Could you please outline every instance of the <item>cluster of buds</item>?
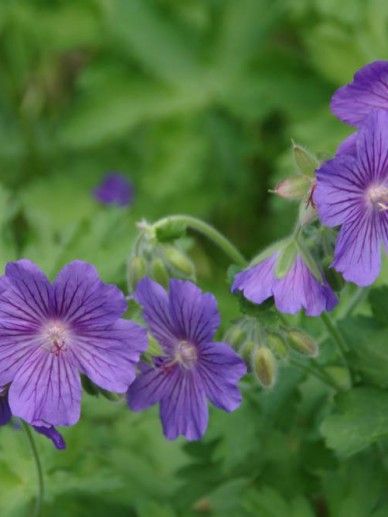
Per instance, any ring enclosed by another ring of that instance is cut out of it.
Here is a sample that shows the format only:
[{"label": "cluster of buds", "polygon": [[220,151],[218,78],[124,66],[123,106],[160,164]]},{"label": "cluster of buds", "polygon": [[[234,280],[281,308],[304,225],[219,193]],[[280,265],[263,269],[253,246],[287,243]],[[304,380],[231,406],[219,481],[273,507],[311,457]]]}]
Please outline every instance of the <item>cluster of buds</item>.
[{"label": "cluster of buds", "polygon": [[245,316],[229,328],[225,336],[225,340],[238,350],[240,354],[248,364],[249,368],[261,386],[265,389],[270,389],[275,385],[278,375],[279,368],[282,363],[288,361],[294,353],[307,357],[313,358],[317,357],[319,350],[318,346],[314,339],[305,332],[296,328],[286,328],[282,326],[278,329],[266,328],[262,325],[257,318],[250,316]]},{"label": "cluster of buds", "polygon": [[127,273],[128,289],[130,293],[134,291],[138,282],[145,276],[149,276],[162,285],[167,286],[171,277],[191,280],[195,280],[195,268],[193,263],[185,251],[184,246],[180,240],[175,240],[165,241],[160,239],[153,226],[141,221],[138,226],[140,233],[135,244],[133,251],[128,260]]}]

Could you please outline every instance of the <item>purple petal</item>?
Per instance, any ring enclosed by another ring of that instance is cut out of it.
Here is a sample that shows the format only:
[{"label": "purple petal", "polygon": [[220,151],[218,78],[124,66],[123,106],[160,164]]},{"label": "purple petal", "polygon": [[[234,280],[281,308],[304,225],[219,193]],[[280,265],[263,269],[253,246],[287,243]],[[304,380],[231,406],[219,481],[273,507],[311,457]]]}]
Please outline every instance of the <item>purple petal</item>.
[{"label": "purple petal", "polygon": [[165,350],[169,350],[173,347],[177,340],[174,327],[170,313],[168,296],[165,290],[157,283],[147,277],[139,282],[136,289],[135,297],[138,303],[142,306],[143,312],[143,316],[152,333]]},{"label": "purple petal", "polygon": [[202,293],[200,289],[194,284],[188,281],[174,279],[170,281],[169,291],[169,295],[171,316],[176,329],[177,337],[191,342],[195,344],[211,341],[220,323],[220,319],[217,307],[217,303],[215,297],[209,293]]},{"label": "purple petal", "polygon": [[357,138],[357,132],[355,132],[350,135],[344,139],[338,147],[336,152],[336,156],[340,155],[341,154],[346,154],[354,156],[356,156],[357,152],[357,148],[356,144]]},{"label": "purple petal", "polygon": [[4,425],[8,423],[12,416],[8,401],[8,396],[6,395],[0,395],[0,426]]},{"label": "purple petal", "polygon": [[61,434],[52,426],[48,427],[42,426],[33,426],[34,430],[39,433],[45,436],[51,440],[53,444],[58,450],[62,450],[66,448],[66,444]]},{"label": "purple petal", "polygon": [[318,316],[324,311],[328,311],[334,308],[337,303],[337,299],[334,293],[326,281],[320,283],[305,264],[302,258],[298,256],[289,272],[282,278],[277,281],[274,291],[275,304],[279,311],[293,314],[304,308],[307,316]]},{"label": "purple petal", "polygon": [[141,354],[147,347],[148,342],[146,330],[131,321],[123,320],[118,320],[115,324],[104,329],[89,330],[75,337],[72,347],[81,372],[91,379],[94,383],[104,389],[119,393],[125,393],[135,378],[135,367],[139,360]]},{"label": "purple petal", "polygon": [[317,181],[314,193],[314,202],[316,206],[320,220],[324,224],[331,227],[339,225],[359,217],[364,205],[365,184],[368,180],[363,171],[361,171],[356,158],[348,155],[340,155],[331,160],[325,162],[317,171]]},{"label": "purple petal", "polygon": [[50,316],[51,312],[52,287],[44,274],[40,271],[38,267],[29,260],[24,259],[16,262],[8,263],[6,267],[6,276],[2,281],[2,287],[0,295],[0,320],[6,320],[34,328],[38,327],[41,320]]},{"label": "purple petal", "polygon": [[353,282],[360,286],[366,286],[372,284],[379,274],[381,261],[380,238],[380,228],[379,214],[365,212],[360,218],[343,225],[337,239],[333,267],[344,275],[345,280]]},{"label": "purple petal", "polygon": [[355,75],[353,81],[349,84],[338,89],[333,96],[331,102],[331,110],[341,120],[352,125],[359,126],[370,112],[376,108],[388,109],[388,61],[376,61],[360,69]]},{"label": "purple petal", "polygon": [[94,266],[82,261],[76,260],[64,267],[57,277],[54,283],[54,288],[56,316],[66,322],[69,322],[78,329],[84,328],[103,327],[113,323],[125,312],[127,305],[124,295],[116,286],[105,284],[101,281]]},{"label": "purple petal", "polygon": [[174,371],[178,366],[176,365],[168,367],[166,365],[167,360],[162,360],[160,364],[153,366],[143,363],[141,365],[141,372],[129,388],[127,395],[127,401],[130,408],[134,411],[138,411],[143,410],[153,405],[158,402],[164,397],[168,397],[171,386],[170,380],[175,375]]},{"label": "purple petal", "polygon": [[360,168],[363,172],[370,182],[383,179],[388,179],[388,111],[382,110],[378,110],[372,112],[365,120],[362,127],[358,132],[357,143],[358,158],[360,162]]},{"label": "purple petal", "polygon": [[132,203],[134,195],[134,191],[132,183],[130,183],[126,177],[118,173],[110,173],[105,176],[102,182],[98,187],[94,189],[93,193],[97,201],[101,202],[101,203],[110,205],[111,204],[121,206],[126,206]]},{"label": "purple petal", "polygon": [[238,386],[238,382],[242,376],[246,373],[246,365],[238,355],[234,352],[230,346],[224,343],[214,342],[206,344],[200,346],[200,358],[197,368],[203,382],[205,392],[210,401],[217,407],[226,411],[233,411],[241,404],[241,395]]},{"label": "purple petal", "polygon": [[232,287],[232,292],[239,291],[243,292],[245,298],[256,304],[260,304],[273,295],[273,289],[276,282],[273,270],[278,256],[275,254],[237,274],[235,277]]},{"label": "purple petal", "polygon": [[204,387],[200,375],[195,369],[191,370],[182,370],[176,367],[172,372],[168,394],[161,400],[160,407],[160,414],[164,433],[167,439],[172,440],[176,439],[180,435],[185,436],[187,440],[199,440],[203,435],[207,427],[208,419],[208,410]]},{"label": "purple petal", "polygon": [[70,359],[70,351],[56,355],[43,348],[35,350],[33,354],[21,365],[9,389],[9,402],[12,414],[21,418],[30,424],[39,426],[54,425],[71,425],[77,422],[80,415],[81,385],[79,374]]}]

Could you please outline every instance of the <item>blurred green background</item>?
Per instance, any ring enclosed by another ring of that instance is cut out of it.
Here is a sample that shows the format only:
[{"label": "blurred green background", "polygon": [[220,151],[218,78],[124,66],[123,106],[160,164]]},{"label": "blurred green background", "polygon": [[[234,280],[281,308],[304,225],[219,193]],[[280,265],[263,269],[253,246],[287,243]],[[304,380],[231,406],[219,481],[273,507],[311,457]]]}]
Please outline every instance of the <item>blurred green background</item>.
[{"label": "blurred green background", "polygon": [[[341,139],[351,131],[331,116],[328,103],[334,89],[350,80],[355,70],[367,62],[388,57],[388,2],[380,0],[0,0],[0,224],[2,228],[0,263],[24,256],[36,261],[51,277],[66,261],[78,258],[94,262],[105,280],[125,286],[125,264],[136,231],[134,222],[180,212],[194,214],[212,223],[225,233],[249,256],[290,228],[295,207],[279,201],[266,192],[280,179],[295,172],[289,148],[292,138],[324,158],[332,153]],[[251,389],[241,409],[230,416],[213,411],[208,435],[201,444],[167,443],[162,436],[156,410],[132,415],[120,404],[85,396],[82,421],[64,433],[68,443],[68,452],[58,453],[42,438],[38,436],[49,487],[44,516],[102,516],[109,512],[116,516],[160,517],[202,515],[284,517],[371,515],[374,493],[365,490],[364,477],[376,475],[361,458],[340,464],[311,430],[311,411],[319,401],[307,386],[303,391],[293,373],[268,396]],[[23,435],[10,428],[0,430],[0,516],[26,516],[35,490],[35,472]],[[200,239],[193,250],[202,284],[217,293],[226,326],[235,313],[222,268],[228,263]],[[135,205],[125,212],[98,206],[89,192],[109,170],[119,170],[135,183]],[[349,499],[349,486],[358,487]]]}]

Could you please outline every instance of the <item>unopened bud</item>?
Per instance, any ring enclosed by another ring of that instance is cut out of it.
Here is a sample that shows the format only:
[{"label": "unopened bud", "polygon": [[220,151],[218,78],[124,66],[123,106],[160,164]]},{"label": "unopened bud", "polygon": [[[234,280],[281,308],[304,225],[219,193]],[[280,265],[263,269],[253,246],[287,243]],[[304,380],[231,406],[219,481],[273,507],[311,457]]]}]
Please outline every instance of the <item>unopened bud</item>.
[{"label": "unopened bud", "polygon": [[311,357],[315,357],[319,354],[319,349],[317,343],[306,333],[298,329],[292,329],[288,331],[288,339],[290,347],[300,354],[305,355]]},{"label": "unopened bud", "polygon": [[151,274],[153,279],[164,286],[167,287],[167,286],[169,282],[169,275],[167,271],[166,267],[163,261],[159,258],[155,258],[152,262],[151,267]]},{"label": "unopened bud", "polygon": [[258,345],[256,341],[249,339],[242,344],[242,345],[239,351],[239,353],[245,361],[249,363],[251,361],[252,355],[254,351],[257,347]]},{"label": "unopened bud", "polygon": [[255,349],[252,354],[251,361],[252,369],[255,375],[262,387],[267,389],[273,387],[275,383],[277,375],[277,363],[274,355],[270,349],[266,347],[260,346]]},{"label": "unopened bud", "polygon": [[293,143],[293,154],[295,162],[300,172],[305,175],[312,177],[319,164],[319,162],[317,158],[303,147],[301,145]]},{"label": "unopened bud", "polygon": [[237,349],[242,345],[246,336],[246,332],[237,324],[229,328],[225,334],[225,341],[231,345],[233,347]]},{"label": "unopened bud", "polygon": [[168,262],[176,271],[180,273],[186,277],[193,277],[195,270],[194,266],[192,262],[185,253],[180,250],[174,246],[164,246],[164,254]]},{"label": "unopened bud", "polygon": [[288,350],[285,338],[279,333],[272,332],[267,334],[267,343],[269,347],[275,355],[277,357],[280,359],[285,359],[288,355]]},{"label": "unopened bud", "polygon": [[299,174],[282,180],[272,192],[283,198],[291,200],[300,200],[306,197],[311,185],[311,181],[309,177]]},{"label": "unopened bud", "polygon": [[128,288],[130,292],[136,289],[137,284],[146,274],[146,265],[145,260],[141,257],[136,255],[136,256],[131,257],[128,263],[127,274]]}]

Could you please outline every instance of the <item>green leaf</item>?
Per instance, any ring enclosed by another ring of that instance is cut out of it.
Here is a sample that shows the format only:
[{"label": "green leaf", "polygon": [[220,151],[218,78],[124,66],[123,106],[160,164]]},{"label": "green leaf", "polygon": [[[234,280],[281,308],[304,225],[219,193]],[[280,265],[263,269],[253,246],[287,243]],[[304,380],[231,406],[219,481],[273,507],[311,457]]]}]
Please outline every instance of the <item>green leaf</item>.
[{"label": "green leaf", "polygon": [[383,437],[388,436],[388,393],[382,390],[370,388],[354,388],[352,391],[338,395],[336,402],[336,408],[334,413],[326,417],[321,426],[321,431],[325,439],[328,446],[333,449],[341,456],[350,456],[368,447]]},{"label": "green leaf", "polygon": [[368,296],[369,301],[372,311],[374,317],[377,322],[383,326],[388,326],[388,286],[380,286],[372,289]]}]

